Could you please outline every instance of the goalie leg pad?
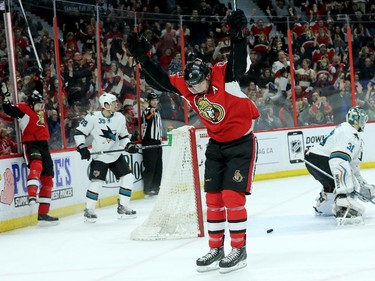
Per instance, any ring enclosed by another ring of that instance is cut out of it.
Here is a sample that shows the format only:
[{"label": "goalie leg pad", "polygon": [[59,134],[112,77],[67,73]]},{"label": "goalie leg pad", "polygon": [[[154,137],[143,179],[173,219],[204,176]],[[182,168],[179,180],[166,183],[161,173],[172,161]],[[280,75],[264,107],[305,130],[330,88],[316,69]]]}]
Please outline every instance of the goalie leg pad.
[{"label": "goalie leg pad", "polygon": [[334,178],[335,184],[335,192],[334,192],[336,195],[341,194],[349,194],[353,192],[355,188],[354,183],[353,175],[352,174],[350,165],[348,161],[343,160],[339,158],[333,158],[329,160],[330,167]]},{"label": "goalie leg pad", "polygon": [[332,210],[335,215],[338,225],[355,224],[361,223],[364,221],[363,220],[362,216],[365,210],[364,206],[357,201],[356,199],[349,196],[344,195],[340,195],[336,197],[334,205]]}]

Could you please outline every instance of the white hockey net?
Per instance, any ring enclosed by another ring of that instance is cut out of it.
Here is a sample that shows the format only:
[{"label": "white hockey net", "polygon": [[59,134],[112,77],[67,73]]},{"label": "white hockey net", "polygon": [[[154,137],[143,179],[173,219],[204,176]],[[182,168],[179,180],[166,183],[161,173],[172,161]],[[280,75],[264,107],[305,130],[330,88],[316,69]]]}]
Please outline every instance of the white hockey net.
[{"label": "white hockey net", "polygon": [[204,236],[201,196],[198,169],[196,145],[194,128],[190,126],[185,126],[172,130],[172,144],[167,166],[166,170],[163,173],[159,194],[156,200],[155,205],[149,216],[144,223],[131,232],[131,239],[136,240],[153,240],[174,239],[198,237]]}]

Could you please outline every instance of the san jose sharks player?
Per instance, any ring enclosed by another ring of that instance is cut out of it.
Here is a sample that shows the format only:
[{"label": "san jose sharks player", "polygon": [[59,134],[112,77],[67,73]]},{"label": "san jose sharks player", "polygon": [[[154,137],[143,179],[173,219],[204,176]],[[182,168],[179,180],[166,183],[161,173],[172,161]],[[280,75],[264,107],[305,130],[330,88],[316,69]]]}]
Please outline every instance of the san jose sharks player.
[{"label": "san jose sharks player", "polygon": [[[92,156],[85,143],[86,139],[90,134],[93,139],[92,146],[92,152],[101,152],[111,150],[119,150],[123,149],[129,153],[137,153],[138,149],[136,145],[130,141],[128,132],[126,128],[126,123],[124,115],[118,112],[118,102],[116,96],[108,93],[103,93],[99,98],[99,102],[103,110],[89,113],[80,123],[76,130],[74,138],[77,146],[77,150],[81,155],[81,159],[89,161]],[[132,191],[132,187],[134,179],[131,169],[127,163],[122,151],[109,153],[95,154],[90,165],[89,179],[90,183],[86,195],[86,207],[84,211],[85,222],[96,222],[97,216],[95,213],[95,208],[99,195],[99,190],[103,185],[107,175],[108,169],[112,171],[119,183],[119,194],[117,211],[120,219],[136,217],[136,212],[128,207]]]}]

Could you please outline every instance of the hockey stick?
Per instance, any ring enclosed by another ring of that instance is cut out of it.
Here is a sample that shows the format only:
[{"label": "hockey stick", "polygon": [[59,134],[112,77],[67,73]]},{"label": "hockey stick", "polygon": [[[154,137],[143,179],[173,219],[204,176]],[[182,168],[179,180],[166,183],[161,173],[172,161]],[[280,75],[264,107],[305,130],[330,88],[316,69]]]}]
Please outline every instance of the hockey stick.
[{"label": "hockey stick", "polygon": [[[321,173],[326,176],[333,180],[334,180],[334,177],[331,175],[327,173],[315,165],[304,159],[300,159],[300,161],[302,161],[313,168]],[[369,198],[363,195],[359,192],[355,190],[353,191],[358,197],[362,198],[363,201],[367,201],[375,205],[375,202]]]},{"label": "hockey stick", "polygon": [[[167,146],[169,145],[167,144],[161,144],[159,145],[152,145],[140,147],[138,145],[138,149],[140,150],[144,150],[156,148]],[[121,152],[126,150],[124,149],[118,149],[114,150],[102,151],[96,152],[92,152],[91,155],[106,154],[106,153]]]},{"label": "hockey stick", "polygon": [[26,24],[29,37],[31,44],[33,48],[34,53],[36,60],[39,69],[38,70],[42,73],[39,75],[43,75],[42,74],[43,69],[41,64],[40,61],[37,51],[35,47],[34,41],[32,36],[29,24],[24,10],[23,5],[21,0],[19,0],[19,4]]}]

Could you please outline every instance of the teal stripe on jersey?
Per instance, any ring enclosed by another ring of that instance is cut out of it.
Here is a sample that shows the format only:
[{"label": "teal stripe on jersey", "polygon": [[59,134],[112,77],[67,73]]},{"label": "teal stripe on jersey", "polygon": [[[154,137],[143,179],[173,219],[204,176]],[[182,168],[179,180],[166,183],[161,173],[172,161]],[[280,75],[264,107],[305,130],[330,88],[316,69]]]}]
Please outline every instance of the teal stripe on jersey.
[{"label": "teal stripe on jersey", "polygon": [[339,158],[349,162],[351,161],[351,158],[349,154],[339,151],[335,151],[331,153],[329,158],[331,159],[335,158]]}]

